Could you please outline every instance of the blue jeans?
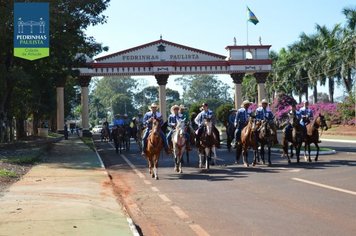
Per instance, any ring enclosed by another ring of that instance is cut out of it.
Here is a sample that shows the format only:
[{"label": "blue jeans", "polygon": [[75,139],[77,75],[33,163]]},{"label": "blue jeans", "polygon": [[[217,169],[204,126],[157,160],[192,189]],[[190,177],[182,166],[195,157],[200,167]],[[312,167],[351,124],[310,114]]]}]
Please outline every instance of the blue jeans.
[{"label": "blue jeans", "polygon": [[[143,136],[142,143],[143,151],[145,151],[147,146],[147,139],[151,130],[152,129],[146,129],[144,134]],[[167,140],[165,136],[165,135],[161,129],[160,131],[160,135],[163,141],[164,146],[165,150],[168,150],[168,145]]]}]

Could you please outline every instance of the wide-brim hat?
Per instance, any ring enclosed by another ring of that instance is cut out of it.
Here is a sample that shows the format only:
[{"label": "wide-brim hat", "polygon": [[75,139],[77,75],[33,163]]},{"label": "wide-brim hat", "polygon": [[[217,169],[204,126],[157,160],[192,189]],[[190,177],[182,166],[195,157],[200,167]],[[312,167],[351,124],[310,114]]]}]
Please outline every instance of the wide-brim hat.
[{"label": "wide-brim hat", "polygon": [[248,100],[244,100],[241,105],[241,107],[242,107],[248,104],[248,105],[253,104]]},{"label": "wide-brim hat", "polygon": [[261,102],[261,104],[269,104],[269,103],[266,99],[262,99]]},{"label": "wide-brim hat", "polygon": [[179,110],[180,107],[177,105],[173,105],[170,109],[171,113],[175,113],[174,112],[175,109]]},{"label": "wide-brim hat", "polygon": [[181,109],[188,109],[182,104],[178,107]]},{"label": "wide-brim hat", "polygon": [[208,106],[208,104],[206,103],[202,103],[201,107]]},{"label": "wide-brim hat", "polygon": [[158,105],[156,103],[152,103],[149,107],[150,111],[152,108],[158,108]]}]

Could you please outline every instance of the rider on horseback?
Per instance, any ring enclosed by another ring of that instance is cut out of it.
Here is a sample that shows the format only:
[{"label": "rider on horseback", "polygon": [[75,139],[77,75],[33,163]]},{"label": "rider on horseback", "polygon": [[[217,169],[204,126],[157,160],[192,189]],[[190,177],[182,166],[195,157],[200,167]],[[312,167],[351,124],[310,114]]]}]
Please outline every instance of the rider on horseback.
[{"label": "rider on horseback", "polygon": [[241,132],[243,128],[247,125],[250,114],[251,113],[248,108],[251,104],[252,103],[247,100],[246,100],[242,102],[241,107],[237,112],[235,118],[234,124],[236,128],[235,133],[235,143],[236,143],[240,142],[241,138]]},{"label": "rider on horseback", "polygon": [[[170,150],[172,150],[173,143],[172,142],[172,135],[174,132],[178,121],[183,120],[184,120],[184,118],[183,114],[179,113],[180,107],[177,105],[173,105],[170,110],[171,110],[171,115],[169,115],[168,120],[168,126],[169,126],[171,130],[169,132],[167,136],[167,143],[168,141],[170,148],[171,146]],[[187,150],[190,151],[189,133],[187,132],[185,132],[186,136],[185,134],[186,141],[187,139],[186,146]]]},{"label": "rider on horseback", "polygon": [[216,146],[216,148],[220,148],[220,137],[219,132],[215,126],[215,117],[213,113],[209,108],[208,110],[208,105],[207,103],[203,103],[202,106],[202,110],[197,116],[194,121],[198,126],[199,127],[197,131],[196,141],[196,145],[199,146],[200,144],[200,138],[203,132],[205,126],[204,124],[204,120],[210,118],[212,121],[213,126],[212,130],[214,133],[217,140]]},{"label": "rider on horseback", "polygon": [[[299,121],[301,118],[300,112],[299,112],[296,107],[296,103],[294,102],[293,104],[292,102],[291,109],[288,114],[289,117],[292,116],[296,117]],[[291,134],[289,133],[291,132],[293,127],[292,126],[292,125],[288,119],[287,124],[284,130],[285,135]]]},{"label": "rider on horseback", "polygon": [[[277,134],[277,130],[275,125],[274,124],[274,116],[272,112],[268,109],[267,110],[268,102],[266,99],[262,99],[261,104],[261,106],[256,109],[256,119],[257,121],[261,121],[266,120],[267,122],[271,122],[273,125],[271,126],[272,130],[273,128],[274,134]],[[278,144],[277,135],[275,135],[274,138],[274,143],[277,144]]]},{"label": "rider on horseback", "polygon": [[[303,127],[304,133],[305,136],[307,131],[306,127],[311,121],[313,118],[313,112],[309,107],[308,108],[309,104],[308,100],[305,100],[303,101],[304,105],[299,111],[301,116],[300,123]],[[318,140],[319,143],[322,141]]]},{"label": "rider on horseback", "polygon": [[[157,111],[157,104],[153,103],[152,103],[149,109],[151,110],[145,114],[143,119],[143,123],[147,128],[143,136],[142,145],[143,149],[141,154],[144,155],[145,155],[145,151],[147,146],[147,139],[152,128],[152,123],[154,119],[159,120],[161,127],[163,123],[163,121],[162,116],[160,112]],[[170,154],[170,152],[168,148],[167,140],[162,130],[160,130],[160,134],[162,139],[163,139],[164,148],[167,154]]]}]

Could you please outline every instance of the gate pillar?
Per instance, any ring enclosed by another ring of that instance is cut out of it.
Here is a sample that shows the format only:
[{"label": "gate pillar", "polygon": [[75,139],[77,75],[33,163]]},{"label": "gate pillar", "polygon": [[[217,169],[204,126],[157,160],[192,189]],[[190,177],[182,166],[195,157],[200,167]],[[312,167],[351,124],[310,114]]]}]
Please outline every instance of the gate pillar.
[{"label": "gate pillar", "polygon": [[166,99],[166,85],[168,81],[169,74],[156,74],[155,77],[159,86],[159,106],[160,112],[162,115],[164,121],[168,120],[167,119]]},{"label": "gate pillar", "polygon": [[245,75],[245,73],[232,73],[231,76],[235,85],[234,102],[235,100],[235,109],[239,109],[240,106],[242,102],[242,82]]},{"label": "gate pillar", "polygon": [[254,76],[256,79],[258,86],[258,98],[257,105],[260,101],[261,102],[262,99],[267,98],[266,95],[265,83],[267,79],[267,77],[269,73],[267,72],[258,72],[260,73],[255,73]]},{"label": "gate pillar", "polygon": [[56,94],[57,112],[56,116],[57,120],[57,133],[62,134],[64,134],[64,88],[66,81],[66,77],[63,77],[56,80]]},{"label": "gate pillar", "polygon": [[81,95],[82,115],[82,135],[85,137],[91,137],[92,135],[90,131],[89,130],[89,95],[89,90],[88,88],[91,78],[90,76],[80,76],[79,79],[79,83],[81,87]]}]

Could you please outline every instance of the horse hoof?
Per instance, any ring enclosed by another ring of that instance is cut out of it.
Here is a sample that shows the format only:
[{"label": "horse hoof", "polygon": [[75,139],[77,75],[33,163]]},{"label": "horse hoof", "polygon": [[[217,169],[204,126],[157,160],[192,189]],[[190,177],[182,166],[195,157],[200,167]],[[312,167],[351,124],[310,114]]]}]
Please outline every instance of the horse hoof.
[{"label": "horse hoof", "polygon": [[249,167],[249,164],[245,163],[244,164],[245,167]]},{"label": "horse hoof", "polygon": [[292,161],[288,160],[288,164],[291,164],[291,162]]},{"label": "horse hoof", "polygon": [[270,162],[269,161],[268,166],[272,166],[272,163]]},{"label": "horse hoof", "polygon": [[155,179],[158,180],[159,180],[158,176],[156,176]]}]

